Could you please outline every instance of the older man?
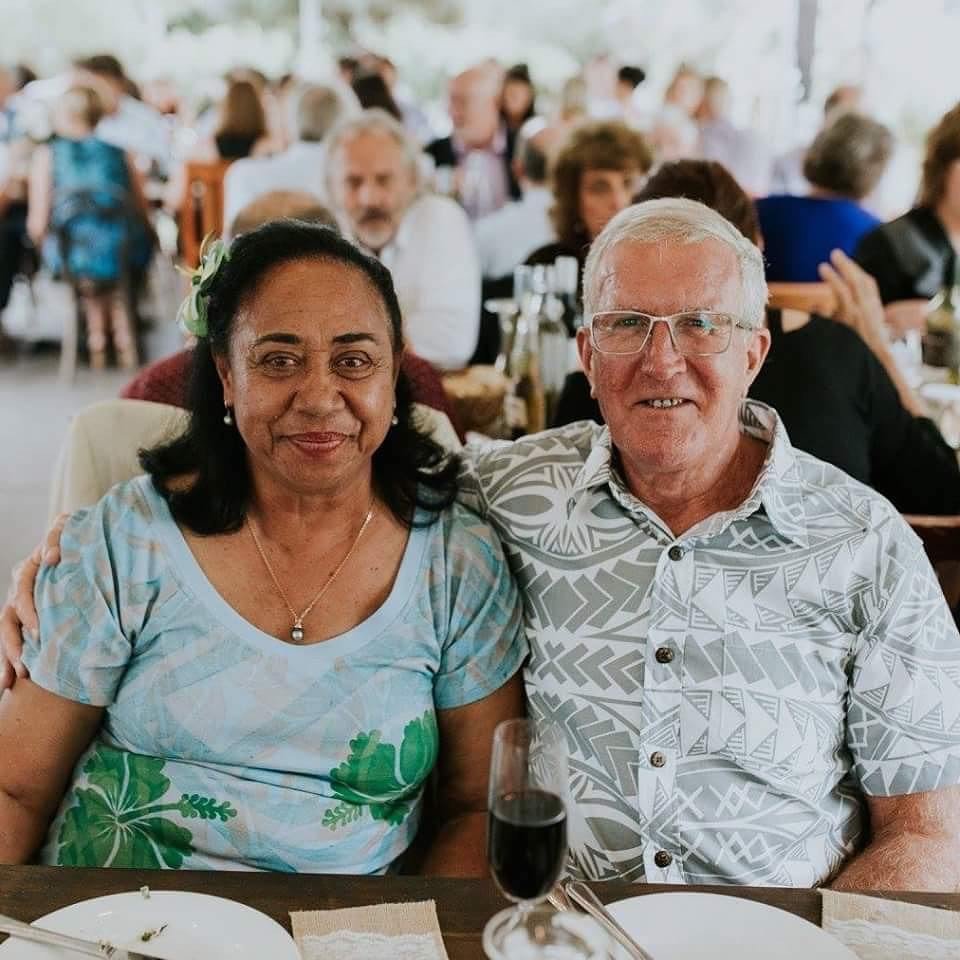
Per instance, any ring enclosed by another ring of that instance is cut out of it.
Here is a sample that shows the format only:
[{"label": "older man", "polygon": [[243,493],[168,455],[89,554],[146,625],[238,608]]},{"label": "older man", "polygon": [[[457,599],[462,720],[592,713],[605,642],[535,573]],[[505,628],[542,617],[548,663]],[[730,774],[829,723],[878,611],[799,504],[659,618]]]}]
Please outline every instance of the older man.
[{"label": "older man", "polygon": [[887,501],[836,469],[792,448],[774,410],[744,397],[768,350],[769,334],[762,326],[765,291],[761,253],[719,214],[691,201],[668,199],[639,204],[620,213],[593,243],[584,274],[587,325],[578,335],[581,360],[608,426],[580,422],[474,457],[465,480],[470,501],[497,527],[524,594],[531,657],[526,674],[529,709],[565,728],[571,749],[570,840],[574,866],[589,879],[620,877],[659,882],[952,889],[960,882],[960,639],[920,543]]},{"label": "older man", "polygon": [[419,148],[397,121],[381,110],[371,110],[341,123],[330,135],[327,145],[327,196],[345,232],[377,256],[390,268],[403,313],[405,336],[413,351],[443,370],[465,367],[476,348],[480,310],[480,269],[469,222],[460,207],[450,199],[421,193],[418,172]]},{"label": "older man", "polygon": [[495,63],[486,62],[461,73],[451,79],[448,90],[448,109],[453,129],[451,135],[434,141],[425,148],[438,168],[453,168],[454,190],[471,219],[477,219],[499,209],[510,199],[520,199],[520,189],[512,170],[513,144],[501,117],[500,106],[502,71]]}]

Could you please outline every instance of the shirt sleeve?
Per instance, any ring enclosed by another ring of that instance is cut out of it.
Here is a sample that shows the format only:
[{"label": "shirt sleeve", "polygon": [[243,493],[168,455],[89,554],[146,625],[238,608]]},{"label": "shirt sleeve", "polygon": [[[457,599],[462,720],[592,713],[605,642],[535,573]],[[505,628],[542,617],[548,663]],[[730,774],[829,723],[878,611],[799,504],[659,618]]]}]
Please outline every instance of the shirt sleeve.
[{"label": "shirt sleeve", "polygon": [[149,575],[149,540],[143,519],[144,504],[133,505],[135,481],[112,489],[96,506],[75,512],[68,520],[61,538],[61,560],[57,565],[42,567],[34,590],[39,622],[39,635],[24,632],[23,660],[35,684],[74,702],[104,707],[114,702],[117,690],[132,655],[134,642],[156,601],[156,578]]},{"label": "shirt sleeve", "polygon": [[519,594],[499,541],[492,529],[477,516],[459,505],[454,505],[449,514],[445,550],[448,628],[434,685],[434,701],[438,709],[451,709],[480,700],[499,689],[520,669],[528,653]]},{"label": "shirt sleeve", "polygon": [[[854,649],[847,719],[847,745],[853,759],[855,776],[867,796],[892,796],[922,792],[960,784],[960,635],[921,543],[902,518],[890,511],[888,518],[873,527],[860,554],[864,567],[853,574],[863,588],[857,595],[867,622]],[[867,566],[874,566],[873,577],[867,576]]]},{"label": "shirt sleeve", "polygon": [[452,201],[445,198],[427,197],[418,202],[424,205],[418,214],[423,217],[423,228],[417,232],[415,256],[417,267],[405,268],[397,285],[404,308],[404,327],[407,340],[415,352],[441,369],[458,369],[467,365],[477,345],[480,316],[481,279],[479,262],[470,225],[465,213]]}]

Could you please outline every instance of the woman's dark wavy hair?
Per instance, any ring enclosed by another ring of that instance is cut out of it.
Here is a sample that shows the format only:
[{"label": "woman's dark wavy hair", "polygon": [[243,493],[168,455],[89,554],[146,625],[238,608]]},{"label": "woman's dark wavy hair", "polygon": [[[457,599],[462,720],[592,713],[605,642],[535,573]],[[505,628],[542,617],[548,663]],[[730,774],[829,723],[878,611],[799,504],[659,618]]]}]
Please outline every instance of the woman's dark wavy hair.
[{"label": "woman's dark wavy hair", "polygon": [[[247,449],[236,427],[223,422],[224,396],[213,358],[226,355],[238,312],[272,269],[287,262],[314,260],[330,265],[344,265],[363,274],[382,300],[388,319],[395,360],[398,364],[403,347],[401,311],[388,269],[331,229],[293,220],[277,220],[236,238],[213,281],[207,310],[208,336],[200,340],[193,352],[188,398],[190,420],[185,433],[173,440],[141,452],[140,461],[177,521],[202,536],[235,531],[243,524],[252,489]],[[375,491],[399,521],[408,527],[431,524],[442,510],[451,504],[457,492],[458,458],[448,453],[414,424],[411,391],[405,375],[400,370],[395,391],[397,424],[392,426],[380,447],[373,453],[373,480]],[[171,481],[191,475],[195,478],[186,490]],[[414,521],[417,507],[427,513],[425,520]]]}]

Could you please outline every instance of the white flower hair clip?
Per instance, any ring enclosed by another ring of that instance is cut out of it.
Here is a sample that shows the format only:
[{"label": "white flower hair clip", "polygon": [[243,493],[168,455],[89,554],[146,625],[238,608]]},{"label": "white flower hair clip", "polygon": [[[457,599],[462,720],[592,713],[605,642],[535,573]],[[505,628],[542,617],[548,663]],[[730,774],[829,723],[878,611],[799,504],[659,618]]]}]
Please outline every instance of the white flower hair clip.
[{"label": "white flower hair clip", "polygon": [[208,325],[207,308],[211,285],[221,266],[229,257],[229,247],[221,238],[211,239],[209,234],[204,240],[201,248],[199,265],[191,271],[184,271],[190,278],[191,290],[180,306],[177,315],[178,324],[184,331],[202,339],[208,335]]}]

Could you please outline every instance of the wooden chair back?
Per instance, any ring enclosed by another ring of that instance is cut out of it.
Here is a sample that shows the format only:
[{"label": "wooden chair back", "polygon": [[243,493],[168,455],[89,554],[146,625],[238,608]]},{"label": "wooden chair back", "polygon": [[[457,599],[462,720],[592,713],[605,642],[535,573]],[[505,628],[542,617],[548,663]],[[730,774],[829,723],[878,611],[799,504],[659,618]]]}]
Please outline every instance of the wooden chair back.
[{"label": "wooden chair back", "polygon": [[191,161],[186,164],[186,184],[185,197],[179,220],[181,253],[185,265],[192,268],[198,265],[201,243],[208,234],[221,235],[223,230],[223,186],[225,174],[231,161],[218,160],[210,162]]},{"label": "wooden chair back", "polygon": [[792,309],[831,317],[836,307],[835,297],[830,287],[824,282],[795,283],[789,282],[772,282],[768,284],[769,296],[769,306],[778,309]]},{"label": "wooden chair back", "polygon": [[905,515],[904,517],[923,542],[926,553],[936,571],[945,596],[951,608],[956,610],[960,604],[960,516]]}]

